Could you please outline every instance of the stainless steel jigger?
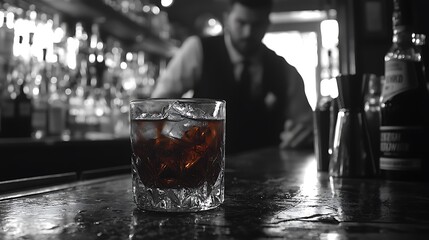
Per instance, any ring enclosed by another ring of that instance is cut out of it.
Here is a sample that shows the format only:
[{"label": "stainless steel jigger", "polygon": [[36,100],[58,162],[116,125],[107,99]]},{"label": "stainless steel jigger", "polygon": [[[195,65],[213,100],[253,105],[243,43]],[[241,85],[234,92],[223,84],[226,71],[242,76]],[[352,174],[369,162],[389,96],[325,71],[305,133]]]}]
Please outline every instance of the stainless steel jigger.
[{"label": "stainless steel jigger", "polygon": [[364,90],[366,85],[362,76],[358,75],[341,75],[336,78],[338,87],[339,94],[338,103],[340,108],[337,117],[333,147],[333,153],[330,160],[329,169],[330,176],[337,177],[371,177],[375,175],[376,171],[372,152],[370,142],[368,127],[364,112]]}]

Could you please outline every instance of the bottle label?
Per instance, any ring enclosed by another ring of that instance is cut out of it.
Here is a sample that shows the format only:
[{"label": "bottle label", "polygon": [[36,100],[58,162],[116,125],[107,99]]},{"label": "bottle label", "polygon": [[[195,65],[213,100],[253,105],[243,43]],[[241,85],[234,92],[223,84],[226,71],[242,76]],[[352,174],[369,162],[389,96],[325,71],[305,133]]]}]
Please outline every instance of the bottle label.
[{"label": "bottle label", "polygon": [[422,160],[425,156],[426,140],[425,132],[426,128],[419,126],[380,126],[380,170],[387,170],[416,171],[421,170],[422,166]]},{"label": "bottle label", "polygon": [[415,62],[411,61],[399,60],[390,60],[385,63],[385,82],[383,86],[382,93],[382,102],[385,102],[390,99],[396,95],[410,90],[418,87],[417,76],[415,70],[415,65],[414,67]]}]

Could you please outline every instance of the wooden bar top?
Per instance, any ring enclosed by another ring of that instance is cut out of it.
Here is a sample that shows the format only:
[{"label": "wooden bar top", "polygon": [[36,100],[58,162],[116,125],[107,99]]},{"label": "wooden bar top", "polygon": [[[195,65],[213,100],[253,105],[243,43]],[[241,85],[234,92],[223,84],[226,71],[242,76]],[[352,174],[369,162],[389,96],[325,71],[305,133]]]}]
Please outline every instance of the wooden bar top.
[{"label": "wooden bar top", "polygon": [[359,239],[429,239],[429,184],[421,182],[399,182],[376,179],[331,178],[325,173],[318,173],[313,152],[303,151],[289,151],[272,148],[226,157],[225,202],[219,207],[209,211],[194,213],[168,213],[146,212],[138,210],[132,199],[131,182],[131,174],[119,175],[94,180],[82,181],[19,193],[0,194],[0,239],[324,239],[328,240]]}]

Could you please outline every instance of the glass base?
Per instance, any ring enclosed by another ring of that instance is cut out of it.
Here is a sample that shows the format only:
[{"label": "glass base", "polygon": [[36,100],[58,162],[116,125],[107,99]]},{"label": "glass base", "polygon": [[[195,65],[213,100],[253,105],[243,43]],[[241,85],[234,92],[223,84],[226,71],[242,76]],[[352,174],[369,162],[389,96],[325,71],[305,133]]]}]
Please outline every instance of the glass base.
[{"label": "glass base", "polygon": [[201,187],[195,188],[169,189],[151,188],[144,185],[140,179],[135,169],[132,169],[132,187],[134,200],[138,208],[143,210],[163,212],[195,212],[213,209],[219,206],[224,200],[224,192],[223,171],[221,171],[215,184],[211,187],[206,181]]}]

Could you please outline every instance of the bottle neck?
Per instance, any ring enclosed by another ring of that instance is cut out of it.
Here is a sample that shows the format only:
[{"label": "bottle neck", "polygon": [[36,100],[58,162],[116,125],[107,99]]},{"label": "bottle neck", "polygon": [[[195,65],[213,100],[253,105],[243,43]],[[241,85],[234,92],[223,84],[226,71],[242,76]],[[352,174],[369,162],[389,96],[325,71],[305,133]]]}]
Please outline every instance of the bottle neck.
[{"label": "bottle neck", "polygon": [[411,2],[408,0],[394,0],[394,8],[392,16],[393,34],[393,43],[412,43],[412,30],[411,30],[413,22],[411,7]]},{"label": "bottle neck", "polygon": [[404,44],[412,44],[412,34],[408,27],[404,26],[397,26],[393,28],[393,35],[392,39],[393,43]]}]

